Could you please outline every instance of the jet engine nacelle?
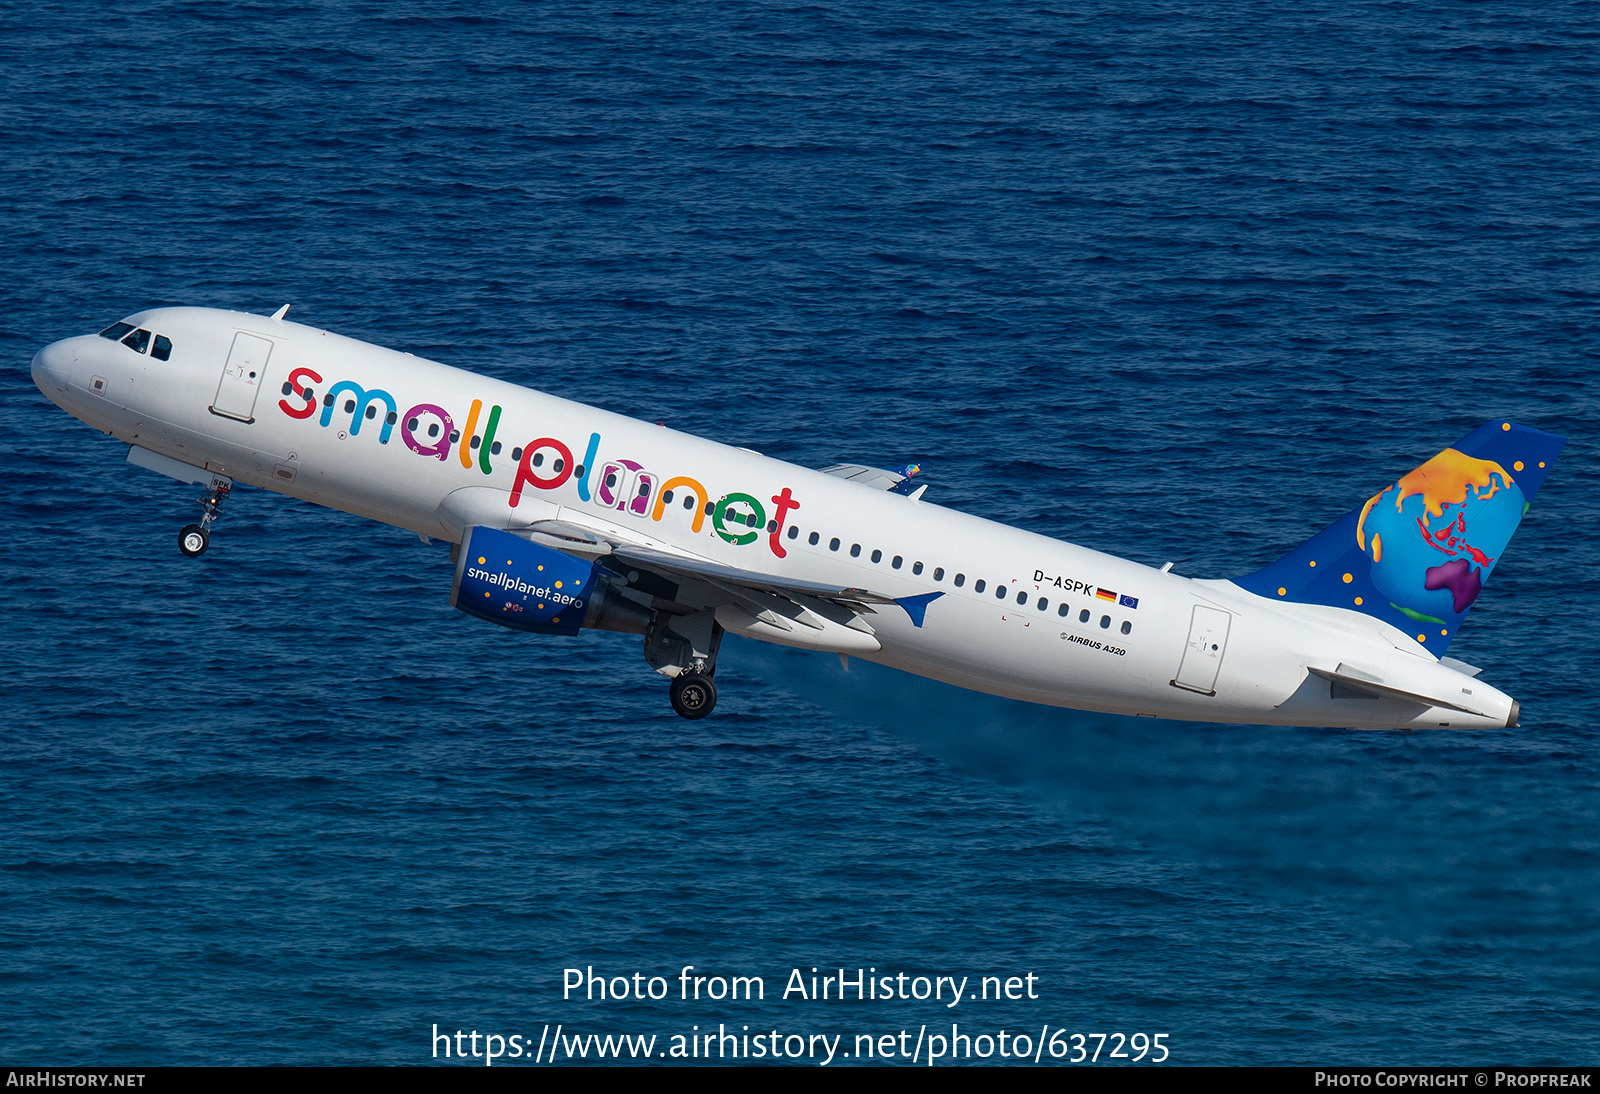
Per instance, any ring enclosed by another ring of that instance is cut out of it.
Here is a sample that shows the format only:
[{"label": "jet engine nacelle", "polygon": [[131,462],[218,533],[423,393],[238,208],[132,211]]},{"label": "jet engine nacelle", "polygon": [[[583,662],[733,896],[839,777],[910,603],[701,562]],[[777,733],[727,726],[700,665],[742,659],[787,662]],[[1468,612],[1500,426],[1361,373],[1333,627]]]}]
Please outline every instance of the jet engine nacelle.
[{"label": "jet engine nacelle", "polygon": [[594,565],[504,531],[481,526],[468,527],[459,549],[450,603],[466,614],[514,629],[546,634],[575,635],[582,626],[644,634],[649,622],[649,610],[609,589],[610,575]]}]

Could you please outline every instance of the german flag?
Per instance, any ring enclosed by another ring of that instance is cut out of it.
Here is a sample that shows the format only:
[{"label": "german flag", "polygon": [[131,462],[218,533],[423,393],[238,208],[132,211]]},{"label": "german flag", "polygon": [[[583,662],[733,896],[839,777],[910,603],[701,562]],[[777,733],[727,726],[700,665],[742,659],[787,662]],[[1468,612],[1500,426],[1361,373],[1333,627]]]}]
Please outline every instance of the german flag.
[{"label": "german flag", "polygon": [[1102,587],[1097,587],[1096,594],[1097,598],[1108,601],[1116,602],[1118,598],[1116,593]]}]

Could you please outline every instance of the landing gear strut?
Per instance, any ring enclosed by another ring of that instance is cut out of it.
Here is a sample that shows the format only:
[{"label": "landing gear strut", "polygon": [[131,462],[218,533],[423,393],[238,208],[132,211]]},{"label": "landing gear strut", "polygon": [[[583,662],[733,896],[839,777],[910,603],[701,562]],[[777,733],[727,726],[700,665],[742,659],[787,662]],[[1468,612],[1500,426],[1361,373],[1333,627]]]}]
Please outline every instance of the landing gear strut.
[{"label": "landing gear strut", "polygon": [[231,494],[231,480],[216,475],[210,482],[207,496],[198,500],[204,511],[201,523],[186,525],[180,532],[179,550],[186,556],[193,558],[203,554],[209,547],[209,526],[219,516],[222,503]]}]

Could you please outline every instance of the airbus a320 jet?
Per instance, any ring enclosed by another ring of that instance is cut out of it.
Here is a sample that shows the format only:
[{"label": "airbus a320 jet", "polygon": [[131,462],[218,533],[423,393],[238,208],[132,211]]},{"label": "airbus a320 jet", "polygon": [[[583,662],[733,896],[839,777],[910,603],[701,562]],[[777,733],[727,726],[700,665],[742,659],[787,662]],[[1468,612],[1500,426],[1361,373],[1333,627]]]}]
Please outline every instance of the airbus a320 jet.
[{"label": "airbus a320 jet", "polygon": [[1563,438],[1505,421],[1491,421],[1366,499],[1341,520],[1259,572],[1225,581],[1193,579],[947,509],[927,500],[910,467],[898,472],[847,463],[816,471],[285,320],[286,307],[269,317],[201,308],[144,310],[97,333],[57,341],[34,356],[31,373],[43,394],[72,415],[128,445],[128,462],[205,488],[202,519],[179,533],[184,555],[204,554],[223,501],[238,482],[361,515],[452,545],[451,604],[476,618],[537,635],[570,636],[585,628],[640,634],[646,663],[668,679],[672,707],[687,719],[709,714],[717,699],[714,677],[724,634],[862,658],[974,690],[1059,707],[1200,721],[1365,728],[1515,727],[1520,706],[1445,652],[1563,446]]}]

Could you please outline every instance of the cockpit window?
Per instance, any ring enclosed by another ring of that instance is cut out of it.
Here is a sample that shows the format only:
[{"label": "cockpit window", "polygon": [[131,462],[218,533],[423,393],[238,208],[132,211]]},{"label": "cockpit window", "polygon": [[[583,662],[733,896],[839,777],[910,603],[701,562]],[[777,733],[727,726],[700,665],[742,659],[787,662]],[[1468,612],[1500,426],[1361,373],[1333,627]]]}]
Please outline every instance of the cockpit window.
[{"label": "cockpit window", "polygon": [[126,322],[119,322],[99,332],[99,336],[114,341],[119,341],[136,353],[147,354],[160,361],[169,361],[173,350],[173,343],[168,337],[156,334],[145,328],[135,328],[133,324]]}]

